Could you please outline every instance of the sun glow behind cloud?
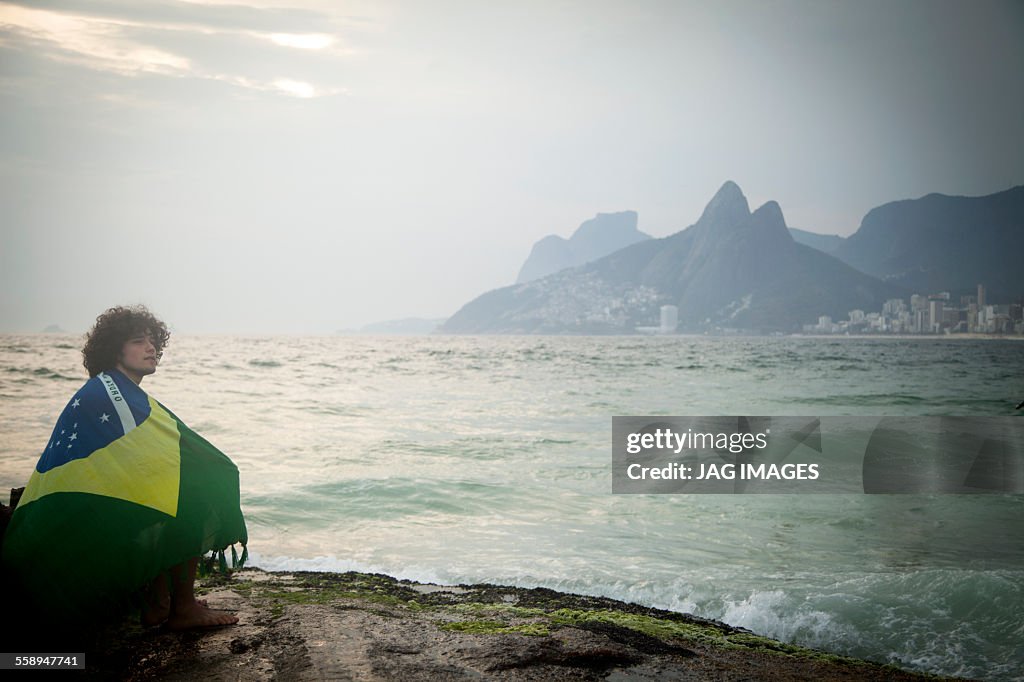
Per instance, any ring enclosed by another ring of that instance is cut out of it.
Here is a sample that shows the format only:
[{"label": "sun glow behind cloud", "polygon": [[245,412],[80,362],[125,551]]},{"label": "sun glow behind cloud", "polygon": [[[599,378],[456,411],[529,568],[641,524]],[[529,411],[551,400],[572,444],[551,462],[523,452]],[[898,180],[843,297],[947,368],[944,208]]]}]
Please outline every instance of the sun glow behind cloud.
[{"label": "sun glow behind cloud", "polygon": [[269,36],[271,41],[278,45],[300,49],[315,50],[324,49],[331,46],[334,42],[334,37],[324,34],[298,34],[276,33]]},{"label": "sun glow behind cloud", "polygon": [[[143,21],[121,17],[97,16],[31,8],[0,2],[0,43],[10,45],[21,43],[23,47],[55,61],[76,64],[90,69],[128,76],[152,74],[213,80],[244,88],[285,96],[307,99],[339,93],[343,89],[317,86],[303,79],[292,77],[253,77],[254,73],[224,73],[222,69],[205,67],[197,60],[180,53],[145,43],[134,35],[157,34],[199,34],[207,36],[225,35],[260,41],[268,40],[276,45],[306,50],[323,50],[335,44],[335,37],[322,33],[260,33],[239,28],[219,27],[199,23]],[[271,64],[276,68],[271,54],[266,63],[246,65],[253,71]]]},{"label": "sun glow behind cloud", "polygon": [[271,84],[278,90],[289,95],[300,98],[309,98],[316,97],[318,93],[315,87],[308,83],[285,79],[278,79]]}]

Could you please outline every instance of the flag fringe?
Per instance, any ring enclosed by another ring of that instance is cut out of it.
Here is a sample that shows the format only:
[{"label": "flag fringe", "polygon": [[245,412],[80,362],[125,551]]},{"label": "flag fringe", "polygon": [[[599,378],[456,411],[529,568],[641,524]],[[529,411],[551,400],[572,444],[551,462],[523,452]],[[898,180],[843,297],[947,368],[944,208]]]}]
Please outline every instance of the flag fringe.
[{"label": "flag fringe", "polygon": [[[248,551],[246,543],[242,543],[242,552],[240,557],[234,543],[219,550],[212,551],[208,556],[204,555],[199,562],[197,572],[199,577],[205,578],[217,573],[228,575],[233,571],[242,569],[248,559]],[[226,552],[229,546],[231,551],[231,561],[229,566],[227,561]]]}]

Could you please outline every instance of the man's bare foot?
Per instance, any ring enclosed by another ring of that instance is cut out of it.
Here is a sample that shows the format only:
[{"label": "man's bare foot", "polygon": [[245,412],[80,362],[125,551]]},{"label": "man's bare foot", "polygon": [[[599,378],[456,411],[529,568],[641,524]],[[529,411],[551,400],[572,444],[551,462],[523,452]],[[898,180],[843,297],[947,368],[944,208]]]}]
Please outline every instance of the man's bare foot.
[{"label": "man's bare foot", "polygon": [[[141,624],[144,628],[155,627],[167,621],[170,614],[170,602],[168,598],[167,602],[160,604],[151,604],[147,603],[143,608],[140,619]],[[205,608],[209,606],[207,600],[203,599],[196,599],[195,603]]]},{"label": "man's bare foot", "polygon": [[233,614],[208,608],[205,603],[195,602],[184,607],[176,606],[174,611],[167,620],[167,626],[169,630],[176,631],[219,627],[237,624],[239,619]]}]

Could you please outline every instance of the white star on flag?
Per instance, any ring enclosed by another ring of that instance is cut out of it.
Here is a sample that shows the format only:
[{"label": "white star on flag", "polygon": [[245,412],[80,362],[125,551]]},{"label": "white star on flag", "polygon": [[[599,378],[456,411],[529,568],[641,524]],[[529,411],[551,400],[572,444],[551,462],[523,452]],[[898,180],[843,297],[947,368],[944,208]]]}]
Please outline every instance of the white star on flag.
[{"label": "white star on flag", "polygon": [[100,420],[101,422],[105,422],[109,421],[109,417],[110,416],[105,413],[101,415]]},{"label": "white star on flag", "polygon": [[72,404],[73,409],[74,408],[76,408],[79,406],[80,402],[80,400],[76,397]]},{"label": "white star on flag", "polygon": [[73,440],[77,439],[77,433],[72,433],[72,434],[69,439],[69,440],[73,441]]}]

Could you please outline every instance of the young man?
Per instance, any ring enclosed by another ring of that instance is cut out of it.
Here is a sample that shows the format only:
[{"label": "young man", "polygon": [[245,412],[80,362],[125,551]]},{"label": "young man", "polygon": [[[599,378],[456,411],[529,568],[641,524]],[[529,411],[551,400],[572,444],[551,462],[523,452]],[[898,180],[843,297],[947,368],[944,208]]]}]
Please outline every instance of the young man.
[{"label": "young man", "polygon": [[[232,462],[141,389],[142,379],[155,372],[170,335],[165,325],[142,306],[111,308],[99,316],[83,347],[83,362],[91,377],[72,398],[62,414],[13,515],[4,541],[3,562],[40,608],[74,618],[85,618],[142,588],[144,594],[143,625],[166,624],[172,631],[235,624],[236,616],[209,608],[194,596],[194,580],[200,555],[248,540],[239,503],[238,471]],[[66,553],[67,561],[52,555]]]}]

